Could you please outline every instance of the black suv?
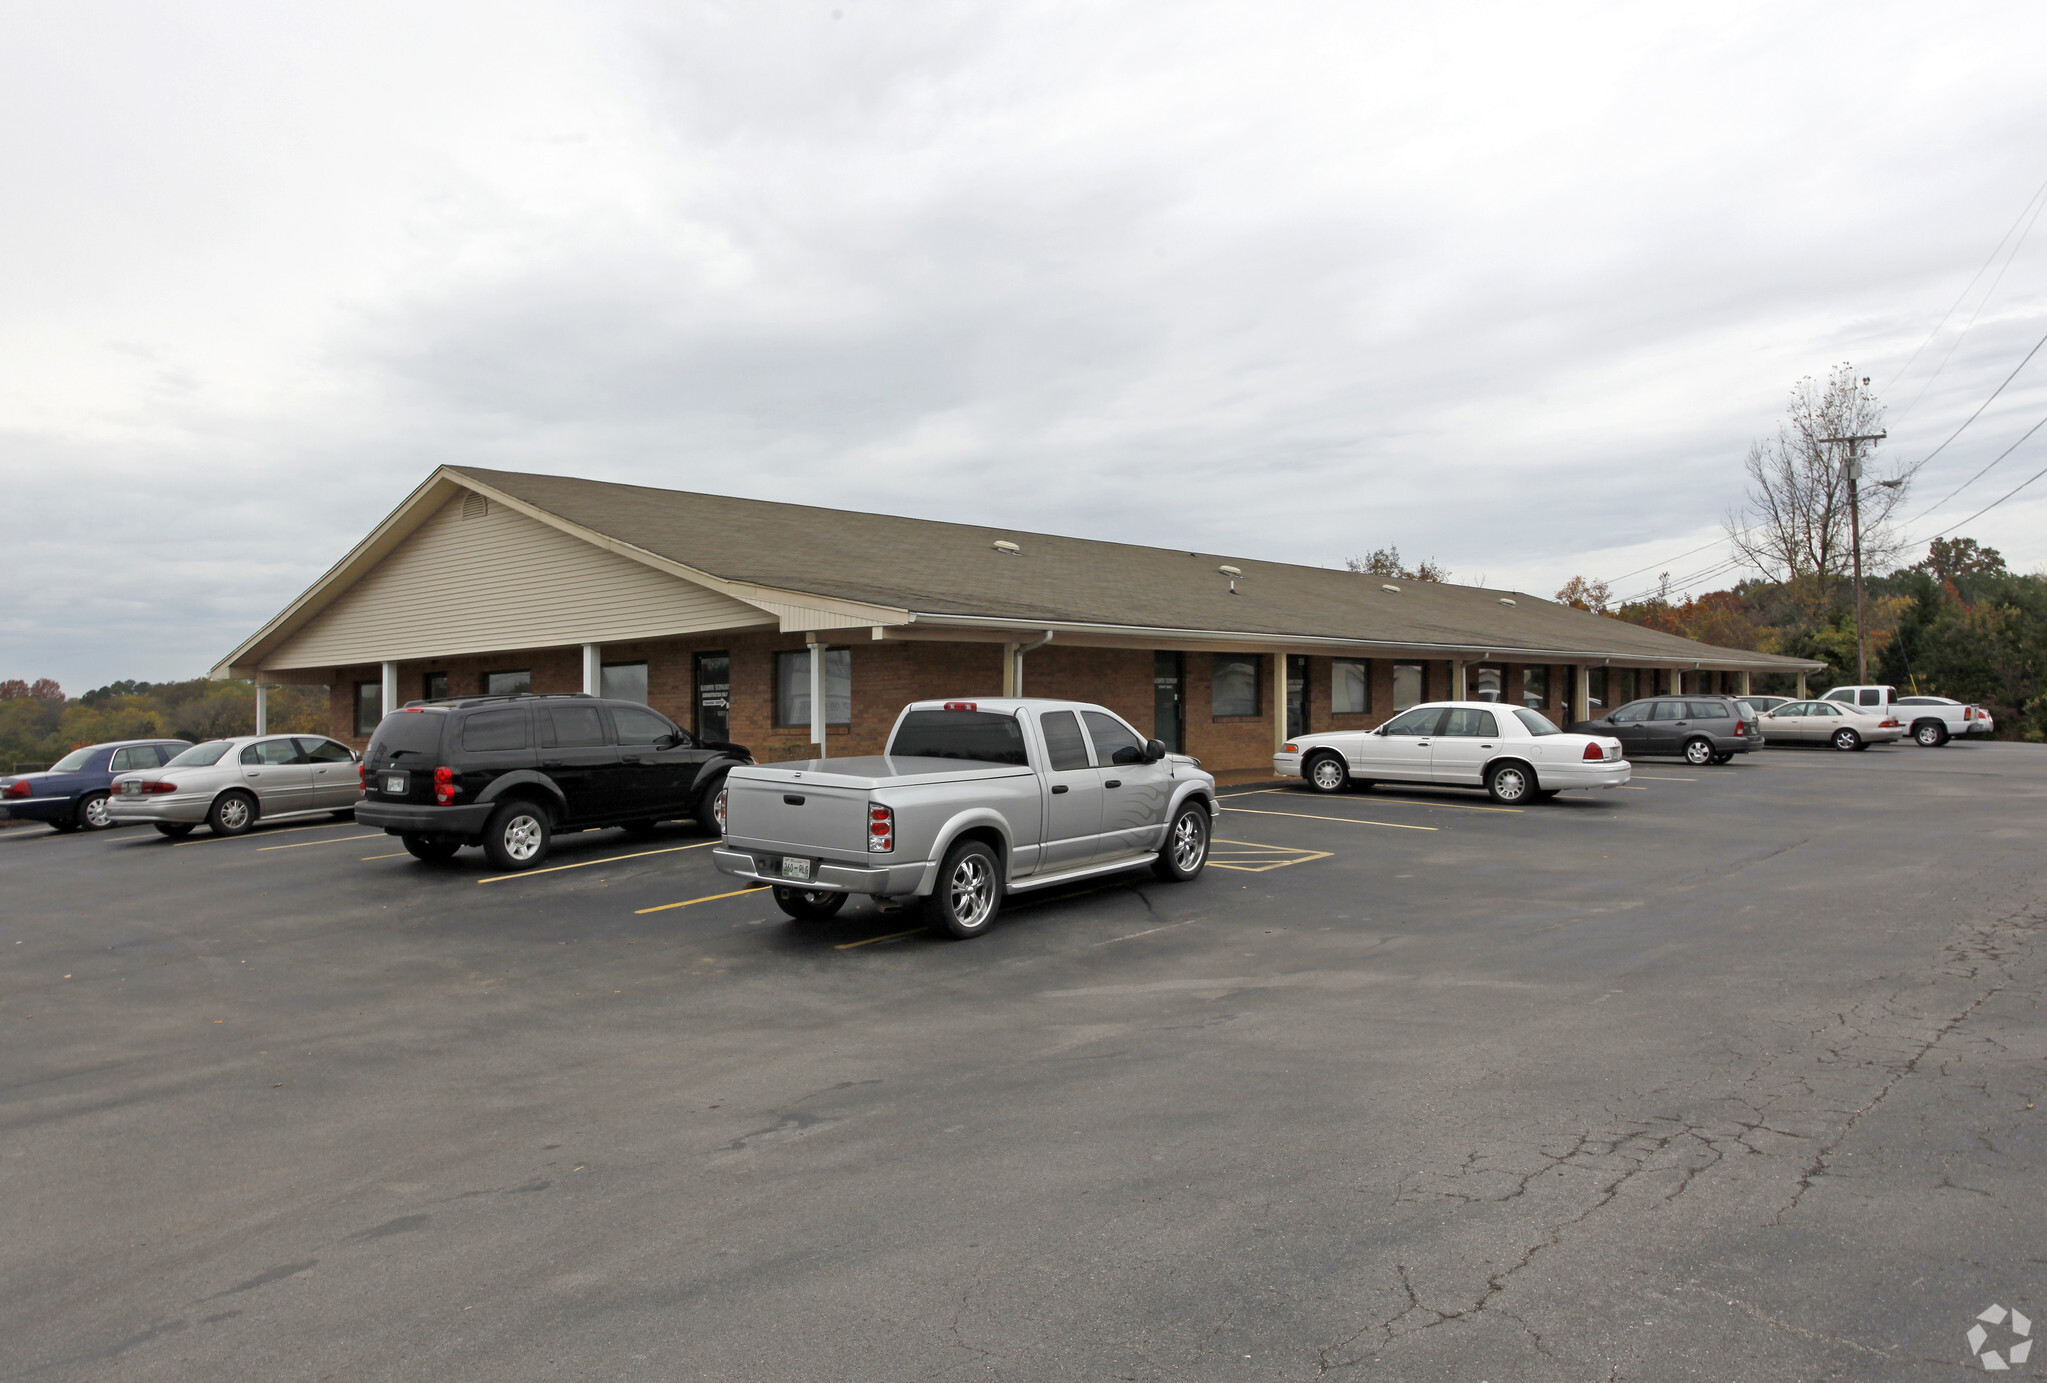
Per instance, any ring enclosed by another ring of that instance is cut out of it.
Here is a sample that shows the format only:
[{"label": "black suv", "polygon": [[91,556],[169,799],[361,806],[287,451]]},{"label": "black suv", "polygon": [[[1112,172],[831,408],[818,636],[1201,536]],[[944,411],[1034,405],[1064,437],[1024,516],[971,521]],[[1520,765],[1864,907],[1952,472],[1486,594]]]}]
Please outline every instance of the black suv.
[{"label": "black suv", "polygon": [[1570,732],[1619,738],[1629,759],[1658,754],[1680,755],[1691,765],[1726,764],[1735,754],[1760,749],[1764,743],[1757,714],[1742,699],[1723,695],[1689,694],[1647,698],[1629,703],[1598,719],[1576,722],[1569,726]]},{"label": "black suv", "polygon": [[644,704],[578,695],[521,694],[415,702],[381,719],[361,766],[364,790],[355,819],[402,838],[407,850],[421,860],[446,860],[464,845],[482,845],[493,865],[508,870],[531,868],[545,859],[554,829],[621,825],[636,833],[650,832],[660,820],[691,816],[707,831],[722,832],[723,780],[730,767],[753,762],[745,747],[702,743]]}]

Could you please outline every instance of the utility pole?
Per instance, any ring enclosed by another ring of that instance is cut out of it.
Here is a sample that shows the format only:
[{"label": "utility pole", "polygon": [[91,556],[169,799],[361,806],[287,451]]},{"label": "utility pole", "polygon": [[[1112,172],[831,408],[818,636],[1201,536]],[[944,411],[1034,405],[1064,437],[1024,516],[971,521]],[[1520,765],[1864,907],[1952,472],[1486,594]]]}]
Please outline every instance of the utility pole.
[{"label": "utility pole", "polygon": [[1878,434],[1823,438],[1824,443],[1846,443],[1849,455],[1841,464],[1841,477],[1847,482],[1850,504],[1858,663],[1858,684],[1867,684],[1867,661],[1864,612],[1865,606],[1859,524],[1859,484],[1863,470],[1860,452],[1860,444],[1884,440],[1887,430]]}]

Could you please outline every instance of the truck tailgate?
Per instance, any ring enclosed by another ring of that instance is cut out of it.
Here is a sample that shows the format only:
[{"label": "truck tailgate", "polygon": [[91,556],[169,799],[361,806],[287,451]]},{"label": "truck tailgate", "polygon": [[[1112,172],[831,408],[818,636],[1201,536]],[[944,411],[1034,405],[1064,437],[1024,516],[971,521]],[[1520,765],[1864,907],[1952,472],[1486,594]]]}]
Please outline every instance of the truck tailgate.
[{"label": "truck tailgate", "polygon": [[794,853],[858,860],[866,854],[868,793],[865,788],[814,782],[792,783],[749,778],[744,770],[736,770],[728,777],[725,834],[733,843],[782,849]]}]

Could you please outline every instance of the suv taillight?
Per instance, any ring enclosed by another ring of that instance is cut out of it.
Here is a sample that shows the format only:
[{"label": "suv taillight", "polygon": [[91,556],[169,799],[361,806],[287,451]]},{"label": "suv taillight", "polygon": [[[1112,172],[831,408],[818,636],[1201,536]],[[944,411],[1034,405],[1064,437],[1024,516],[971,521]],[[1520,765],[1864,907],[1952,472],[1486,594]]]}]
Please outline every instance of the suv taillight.
[{"label": "suv taillight", "polygon": [[870,853],[888,853],[893,851],[893,809],[883,805],[871,805],[869,811],[869,832],[868,849]]},{"label": "suv taillight", "polygon": [[434,799],[438,805],[449,805],[454,802],[457,791],[454,781],[454,770],[447,766],[441,766],[434,769]]},{"label": "suv taillight", "polygon": [[359,785],[364,792],[368,792],[367,767],[366,760],[358,762],[359,781]]}]

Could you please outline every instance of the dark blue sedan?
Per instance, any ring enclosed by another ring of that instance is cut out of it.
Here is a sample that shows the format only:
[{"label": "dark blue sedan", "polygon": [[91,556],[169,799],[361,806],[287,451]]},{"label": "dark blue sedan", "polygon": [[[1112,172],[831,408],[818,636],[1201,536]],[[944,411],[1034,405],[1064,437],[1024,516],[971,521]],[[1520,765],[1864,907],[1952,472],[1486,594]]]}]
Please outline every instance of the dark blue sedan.
[{"label": "dark blue sedan", "polygon": [[77,748],[46,771],[0,777],[0,813],[11,819],[44,821],[60,832],[104,829],[112,824],[106,806],[109,786],[116,775],[126,772],[158,768],[191,745],[183,740],[141,740],[102,744]]}]

